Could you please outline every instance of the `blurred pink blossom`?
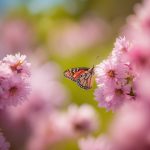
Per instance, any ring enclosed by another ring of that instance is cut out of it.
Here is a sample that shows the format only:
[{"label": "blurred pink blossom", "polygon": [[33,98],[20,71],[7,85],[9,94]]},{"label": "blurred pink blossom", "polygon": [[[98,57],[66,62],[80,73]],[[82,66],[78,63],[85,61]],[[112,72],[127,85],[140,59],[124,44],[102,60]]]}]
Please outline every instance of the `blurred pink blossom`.
[{"label": "blurred pink blossom", "polygon": [[70,105],[68,109],[68,119],[69,123],[71,126],[72,133],[75,135],[76,134],[87,134],[91,132],[96,130],[98,127],[98,116],[97,116],[95,111],[92,107],[92,106],[85,104],[79,107],[75,105]]},{"label": "blurred pink blossom", "polygon": [[2,57],[7,54],[10,53],[12,54],[18,52],[18,51],[22,51],[25,52],[31,45],[31,43],[33,40],[31,29],[29,27],[28,23],[22,20],[8,20],[10,21],[5,21],[1,22],[0,27],[0,34],[1,32],[0,41],[0,51],[1,57]]},{"label": "blurred pink blossom", "polygon": [[60,30],[56,30],[58,31],[52,35],[54,35],[54,38],[51,44],[51,40],[52,40],[50,37],[50,45],[52,45],[52,49],[56,49],[54,50],[60,55],[65,57],[66,56],[71,56],[91,47],[95,45],[94,44],[101,42],[106,39],[109,33],[109,27],[107,23],[101,19],[96,17],[89,17],[82,19],[79,23],[75,23],[73,22],[67,23],[63,26],[61,26]]},{"label": "blurred pink blossom", "polygon": [[[30,59],[32,65],[31,68],[31,78],[30,82],[31,82],[32,89],[28,98],[26,98],[27,101],[22,105],[20,105],[14,108],[15,107],[10,107],[1,113],[2,115],[1,120],[2,128],[8,131],[8,137],[10,133],[11,135],[10,137],[12,145],[18,149],[25,147],[25,144],[33,133],[36,133],[35,130],[40,130],[41,126],[45,126],[48,125],[53,126],[54,117],[52,117],[58,110],[64,106],[69,98],[69,95],[64,87],[59,80],[60,80],[60,69],[58,65],[52,62],[44,63],[42,63],[33,58]],[[47,118],[52,118],[50,119],[51,121],[49,125],[48,123],[49,119]],[[19,66],[23,69],[24,69],[24,64],[23,66]],[[56,132],[57,136],[59,136],[59,132],[58,135],[56,130]],[[54,122],[54,126],[53,129],[55,127],[55,123]],[[43,128],[42,130],[41,128],[42,132],[44,132]],[[16,141],[20,141],[17,144]],[[19,75],[24,75],[22,74],[16,74]],[[42,121],[43,125],[40,124]],[[15,62],[15,59],[12,61]],[[39,134],[43,134],[45,133],[41,133]],[[11,71],[10,67],[9,70]],[[53,140],[53,137],[49,137],[52,138]],[[42,141],[42,139],[39,140]]]},{"label": "blurred pink blossom", "polygon": [[138,78],[136,86],[137,90],[137,94],[143,99],[141,100],[148,100],[150,97],[148,89],[149,89],[149,81],[150,61],[150,17],[150,1],[148,0],[142,0],[144,1],[140,4],[135,5],[134,14],[128,17],[127,22],[127,24],[123,27],[122,32],[122,33],[126,35],[126,37],[132,41],[133,41],[133,44],[131,49],[129,53],[129,58],[132,63],[134,66],[135,71],[137,74]]},{"label": "blurred pink blossom", "polygon": [[118,111],[114,120],[111,126],[110,131],[113,142],[116,143],[121,150],[134,150],[132,149],[141,150],[146,150],[150,148],[150,142],[148,138],[149,137],[150,129],[150,125],[149,112],[150,114],[149,105],[146,104],[148,103],[143,103],[141,98],[138,100],[133,102],[128,102]]},{"label": "blurred pink blossom", "polygon": [[139,4],[135,5],[135,9],[134,10],[135,14],[128,17],[127,20],[127,24],[123,27],[122,32],[122,34],[126,36],[129,40],[133,42],[133,44],[137,44],[138,46],[142,46],[149,47],[150,39],[150,1],[148,0],[143,0],[142,4]]},{"label": "blurred pink blossom", "polygon": [[134,45],[129,53],[129,56],[130,60],[134,65],[137,72],[141,73],[141,71],[148,70],[150,70],[150,58],[149,60],[150,56],[150,47],[144,47],[146,46],[135,44],[137,45]]},{"label": "blurred pink blossom", "polygon": [[[59,66],[53,62],[49,62],[42,65],[35,65],[33,69],[32,68],[32,73],[31,82],[33,90],[32,91],[31,99],[41,99],[46,105],[44,106],[50,109],[54,107],[58,107],[63,105],[66,103],[69,96],[66,89],[65,88],[60,82],[60,74],[61,74]],[[34,62],[33,62],[34,64],[36,63]],[[59,95],[58,93],[59,91]]]},{"label": "blurred pink blossom", "polygon": [[70,136],[69,125],[67,121],[66,115],[58,112],[56,111],[57,112],[52,112],[52,113],[48,115],[48,114],[42,118],[38,121],[36,121],[36,125],[33,124],[33,132],[31,136],[28,139],[26,146],[26,150],[34,150],[32,149],[40,150],[44,150],[48,148],[46,147],[50,147],[53,144],[59,142],[60,140],[64,140],[64,138],[68,138],[68,133]]},{"label": "blurred pink blossom", "polygon": [[71,105],[66,112],[57,111],[50,113],[52,114],[47,115],[47,117],[42,120],[39,120],[33,127],[34,131],[27,144],[27,150],[31,150],[33,149],[40,150],[44,150],[49,144],[49,146],[60,141],[61,140],[72,138],[72,139],[76,138],[80,135],[88,134],[97,129],[98,122],[96,114],[94,110],[91,106],[87,105],[83,105],[79,107],[78,107],[75,105]]},{"label": "blurred pink blossom", "polygon": [[[9,114],[12,118],[14,120],[18,121],[23,119],[27,121],[30,125],[34,124],[35,118],[37,118],[37,121],[40,117],[40,115],[43,119],[43,115],[51,113],[52,111],[61,107],[66,103],[69,98],[69,96],[66,89],[65,88],[59,81],[59,73],[60,69],[59,68],[56,64],[51,62],[39,65],[38,65],[32,59],[32,64],[34,64],[32,70],[31,82],[32,90],[29,97],[28,96],[28,101],[23,105],[16,108],[11,108],[7,111],[11,114]],[[58,93],[59,90],[59,95]]]}]

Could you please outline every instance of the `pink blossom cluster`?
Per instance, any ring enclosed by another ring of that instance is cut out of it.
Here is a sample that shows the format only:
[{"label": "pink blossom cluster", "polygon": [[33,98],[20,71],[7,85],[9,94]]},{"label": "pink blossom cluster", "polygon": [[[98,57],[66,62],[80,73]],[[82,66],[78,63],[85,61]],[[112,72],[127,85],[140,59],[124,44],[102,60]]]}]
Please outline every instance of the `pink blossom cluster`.
[{"label": "pink blossom cluster", "polygon": [[[41,58],[42,55],[35,55],[35,52],[34,55],[30,55],[30,62],[32,63],[32,67],[31,72],[25,73],[22,77],[25,75],[24,79],[25,78],[29,77],[31,73],[32,74],[30,79],[32,80],[30,82],[32,89],[29,96],[28,97],[28,101],[25,102],[21,105],[17,105],[17,107],[7,107],[7,108],[0,111],[1,115],[0,116],[0,126],[5,132],[6,130],[6,136],[8,136],[11,144],[11,148],[14,149],[22,149],[26,147],[26,142],[30,141],[30,137],[33,137],[32,140],[35,138],[35,140],[39,138],[39,137],[33,136],[34,133],[37,134],[36,131],[39,133],[40,128],[40,122],[42,122],[43,126],[54,126],[55,123],[52,119],[50,124],[47,124],[49,119],[52,116],[57,112],[66,104],[69,97],[67,91],[64,87],[59,80],[60,80],[60,74],[61,74],[59,66],[56,63],[52,62],[47,62],[43,63],[43,57]],[[59,137],[60,133],[59,132],[55,132],[52,137],[48,138],[51,139],[48,141],[54,141],[55,144],[55,136]],[[41,143],[42,145],[42,137],[45,137],[41,135],[41,140],[40,138],[39,145]],[[40,132],[42,134],[48,134],[43,131],[42,129],[43,133]],[[34,142],[32,142],[32,143],[34,147]],[[37,58],[38,56],[38,60],[37,62]],[[58,119],[59,121],[59,118],[55,118]],[[59,95],[58,93],[59,90]]]},{"label": "pink blossom cluster", "polygon": [[150,148],[150,121],[149,117],[150,111],[150,106],[148,103],[144,102],[144,99],[140,99],[137,101],[131,101],[122,106],[122,108],[117,112],[113,121],[110,127],[109,133],[111,137],[113,144],[118,146],[118,149],[125,150],[129,150],[133,149],[140,150],[149,150]]},{"label": "pink blossom cluster", "polygon": [[18,53],[19,54],[13,55],[8,55],[1,60],[0,63],[0,102],[0,107],[1,109],[11,105],[15,106],[21,103],[22,103],[22,101],[26,100],[28,95],[30,91],[29,76],[30,78],[30,62],[29,64],[26,60],[26,56]]},{"label": "pink blossom cluster", "polygon": [[[98,88],[95,93],[96,99],[100,102],[100,106],[106,107],[108,110],[118,106],[118,96],[117,98],[111,93],[111,89],[114,89],[114,80],[108,78],[108,70],[112,68],[119,73],[113,74],[118,78],[117,80],[119,83],[123,81],[124,84],[123,78],[128,74],[129,75],[127,79],[128,83],[123,86],[124,92],[129,94],[123,95],[120,99],[119,108],[115,110],[115,115],[112,122],[109,127],[107,134],[105,136],[101,135],[98,138],[90,137],[86,139],[80,139],[79,144],[80,150],[88,150],[88,148],[94,150],[150,150],[150,120],[149,116],[150,112],[150,91],[149,93],[150,85],[150,47],[149,43],[150,37],[150,28],[149,24],[150,14],[150,0],[144,0],[142,4],[136,5],[135,10],[135,15],[130,16],[127,24],[124,28],[124,33],[129,40],[133,42],[129,49],[129,45],[125,38],[117,39],[116,43],[111,56],[106,60],[96,67],[96,77]],[[123,65],[125,64],[128,66],[127,68]],[[120,51],[120,48],[125,51]],[[130,85],[130,89],[129,87],[125,87]],[[109,104],[110,100],[112,103]]]},{"label": "pink blossom cluster", "polygon": [[35,149],[38,150],[42,150],[47,149],[45,148],[49,146],[51,149],[51,145],[58,143],[59,141],[63,141],[65,139],[76,139],[81,136],[86,135],[87,135],[92,132],[97,130],[98,126],[98,118],[95,111],[92,106],[85,104],[80,106],[74,105],[70,105],[66,111],[56,111],[49,114],[38,121],[33,126],[33,133],[29,138],[27,142],[26,148],[27,150],[31,150]]},{"label": "pink blossom cluster", "polygon": [[124,101],[134,100],[136,99],[135,84],[136,79],[137,75],[134,71],[132,64],[129,60],[128,56],[129,50],[130,52],[131,45],[126,39],[125,37],[120,37],[115,41],[115,46],[113,50],[111,55],[105,60],[103,62],[96,66],[95,70],[96,74],[96,80],[98,87],[95,92],[96,99],[99,103],[99,106],[107,108],[107,110],[114,110],[124,103]]},{"label": "pink blossom cluster", "polygon": [[119,110],[117,110],[116,114],[112,122],[106,135],[101,135],[96,138],[92,137],[89,137],[84,139],[80,139],[79,142],[79,146],[80,150],[91,150],[89,149],[96,150],[149,150],[150,148],[150,121],[149,117],[150,109],[149,110],[150,105],[147,104],[140,101],[129,101],[123,105]]},{"label": "pink blossom cluster", "polygon": [[[31,82],[32,90],[29,97],[28,96],[28,101],[16,107],[8,107],[1,112],[0,121],[0,125],[3,130],[7,131],[7,136],[9,136],[9,140],[13,149],[17,148],[18,149],[35,150],[33,149],[40,150],[44,150],[48,148],[53,149],[52,146],[55,145],[59,145],[58,143],[63,141],[72,140],[77,140],[80,136],[84,136],[96,131],[98,128],[99,122],[97,114],[94,108],[88,104],[84,104],[80,106],[73,104],[68,104],[69,96],[67,91],[60,81],[60,76],[62,72],[57,64],[53,62],[48,62],[44,63],[40,62],[40,56],[37,62],[31,54],[32,58],[31,60],[32,66],[31,75]],[[15,140],[20,142],[14,142],[14,136],[15,134]],[[65,110],[63,109],[65,105]]]},{"label": "pink blossom cluster", "polygon": [[150,71],[150,28],[150,1],[148,0],[144,0],[142,4],[137,4],[135,7],[135,14],[128,17],[127,21],[127,25],[124,26],[122,33],[125,34],[128,39],[132,41],[133,44],[132,49],[129,54],[129,58],[130,60],[134,65],[136,72],[141,75],[139,76],[137,84],[138,84],[137,88],[139,96],[149,101],[150,93],[149,95],[150,81],[149,75]]}]

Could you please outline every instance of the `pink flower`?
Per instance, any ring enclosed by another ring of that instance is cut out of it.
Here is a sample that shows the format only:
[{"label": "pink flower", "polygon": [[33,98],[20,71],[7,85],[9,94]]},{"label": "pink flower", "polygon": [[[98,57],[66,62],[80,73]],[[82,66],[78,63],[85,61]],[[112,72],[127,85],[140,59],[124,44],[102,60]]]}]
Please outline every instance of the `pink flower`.
[{"label": "pink flower", "polygon": [[127,42],[125,38],[126,37],[122,38],[121,37],[116,40],[115,47],[112,52],[112,55],[111,55],[105,60],[103,62],[96,66],[95,70],[96,74],[96,79],[98,87],[95,93],[96,100],[99,102],[99,106],[102,107],[106,107],[108,111],[109,110],[113,110],[117,108],[122,105],[125,100],[128,100],[135,99],[136,91],[135,92],[136,71],[135,73],[132,65],[129,61],[128,57],[129,49],[129,42]]},{"label": "pink flower", "polygon": [[[31,150],[35,149],[38,150],[43,150],[48,148],[49,146],[51,149],[51,145],[56,143],[65,139],[73,138],[73,136],[71,130],[70,125],[68,121],[68,117],[66,112],[54,111],[50,112],[52,113],[48,113],[44,115],[43,116],[43,117],[38,118],[38,120],[34,118],[34,121],[32,127],[33,129],[32,134],[28,139],[26,147],[27,150]],[[36,120],[36,125],[35,123]]]},{"label": "pink flower", "polygon": [[117,38],[115,43],[114,46],[112,53],[113,60],[114,59],[116,59],[117,63],[129,63],[128,52],[129,52],[131,47],[131,43],[128,41],[127,40],[125,37],[120,37],[118,38]]},{"label": "pink flower", "polygon": [[18,54],[14,55],[16,56],[9,55],[3,59],[4,60],[0,62],[0,100],[0,108],[4,108],[4,107],[12,105],[15,106],[20,103],[26,99],[30,92],[29,76],[30,69],[29,68],[29,63],[26,62],[25,59],[26,56]]},{"label": "pink flower", "polygon": [[[79,107],[76,105],[71,105],[69,106],[67,111],[61,112],[63,111],[54,111],[49,117],[49,119],[51,126],[49,126],[53,132],[61,137],[62,136],[65,138],[75,138],[81,135],[89,134],[90,133],[94,131],[98,128],[98,118],[94,109],[89,105],[84,104]],[[47,122],[46,124],[48,125]]]},{"label": "pink flower", "polygon": [[113,51],[116,52],[121,53],[119,54],[126,53],[129,51],[131,44],[130,45],[129,41],[127,41],[125,37],[126,36],[117,38],[116,42],[115,42]]},{"label": "pink flower", "polygon": [[9,150],[10,145],[6,140],[2,133],[0,131],[0,150]]},{"label": "pink flower", "polygon": [[148,103],[143,103],[141,98],[139,101],[129,102],[128,102],[118,111],[114,120],[111,126],[110,131],[113,142],[117,144],[120,148],[122,150],[129,150],[133,149],[142,150],[146,149],[147,145],[150,149],[150,143],[148,137],[149,137],[150,129],[150,124],[149,113],[150,113],[149,109],[149,105],[146,104]]},{"label": "pink flower", "polygon": [[1,80],[1,87],[2,93],[0,101],[0,106],[1,108],[12,105],[15,106],[21,103],[25,100],[26,100],[28,95],[30,92],[30,87],[29,83],[25,80],[24,80],[19,76],[15,75],[8,78],[4,78],[6,79]]},{"label": "pink flower", "polygon": [[[36,122],[39,118],[43,118],[46,114],[52,113],[61,107],[65,104],[68,98],[68,94],[66,90],[63,86],[59,81],[59,77],[57,76],[61,73],[59,73],[59,69],[57,65],[51,62],[51,63],[42,64],[41,66],[39,65],[35,67],[32,67],[31,85],[32,89],[28,98],[28,101],[22,105],[15,107],[8,108],[8,112],[10,117],[11,118],[17,122],[19,122],[23,120],[26,122],[28,122],[29,126],[34,126],[34,122]],[[34,65],[37,62],[33,62]],[[59,90],[59,94],[58,96],[58,92]]]},{"label": "pink flower", "polygon": [[72,125],[71,126],[72,133],[76,135],[81,134],[87,134],[91,132],[96,130],[98,127],[98,116],[97,116],[95,111],[92,106],[85,104],[79,107],[76,105],[71,105],[69,106],[67,114],[68,114],[68,124]]},{"label": "pink flower", "polygon": [[123,34],[127,36],[126,37],[132,41],[134,42],[132,43],[139,45],[137,46],[144,45],[148,47],[149,47],[150,39],[150,8],[150,4],[149,0],[143,0],[142,4],[136,4],[134,10],[135,14],[132,15],[127,18],[127,25],[124,26],[123,30]]},{"label": "pink flower", "polygon": [[[59,112],[60,107],[64,106],[64,105],[68,99],[68,94],[65,88],[60,81],[60,69],[57,64],[51,62],[43,64],[39,64],[35,67],[34,65],[41,62],[34,61],[33,59],[32,66],[32,70],[31,83],[32,91],[31,91],[27,101],[21,105],[17,105],[17,107],[7,107],[6,111],[7,115],[7,120],[9,120],[9,123],[13,129],[12,131],[7,125],[5,129],[10,131],[12,140],[12,142],[14,138],[17,139],[11,144],[17,145],[18,149],[22,149],[22,147],[26,145],[16,143],[15,141],[20,141],[20,143],[24,143],[27,141],[27,149],[43,150],[45,146],[50,144],[55,143],[67,136],[66,130],[68,130],[67,117],[62,117],[61,114],[63,112]],[[16,74],[19,76],[21,74]],[[64,122],[64,128],[63,124]],[[59,95],[58,93],[59,90]]]},{"label": "pink flower", "polygon": [[95,93],[95,97],[98,102],[99,102],[99,106],[102,107],[108,108],[106,109],[109,110],[114,110],[116,109],[123,104],[126,99],[127,101],[128,94],[129,94],[131,90],[131,86],[130,85],[126,85],[126,86],[120,84],[120,85],[111,86],[111,83],[110,86],[107,82],[107,85],[104,84],[100,86],[100,87],[96,89]]},{"label": "pink flower", "polygon": [[24,55],[22,55],[19,53],[15,55],[7,55],[7,56],[3,58],[3,62],[9,65],[10,69],[17,74],[25,75],[29,76],[30,74],[30,62],[29,64],[26,60],[26,56]]},{"label": "pink flower", "polygon": [[98,122],[96,114],[94,110],[91,106],[87,105],[84,105],[79,107],[75,105],[71,105],[68,109],[67,111],[54,111],[46,115],[46,113],[43,117],[43,118],[36,121],[36,125],[34,121],[33,124],[33,133],[29,139],[28,143],[27,144],[27,150],[31,150],[33,149],[40,150],[45,149],[52,144],[56,143],[65,139],[76,139],[78,136],[87,134],[92,132],[96,130],[98,125]]},{"label": "pink flower", "polygon": [[115,149],[114,148],[114,147],[109,138],[105,135],[101,136],[97,137],[99,138],[88,137],[87,139],[83,139],[79,140],[79,146],[80,150],[117,150]]},{"label": "pink flower", "polygon": [[97,78],[96,79],[96,80],[98,84],[102,84],[106,82],[110,82],[108,83],[112,84],[112,87],[115,83],[116,81],[117,83],[119,79],[122,82],[121,80],[124,80],[125,76],[129,69],[130,68],[126,67],[128,66],[122,63],[119,63],[114,59],[111,57],[107,58],[109,59],[103,61],[103,62],[96,66],[95,70]]},{"label": "pink flower", "polygon": [[132,63],[133,63],[135,67],[137,72],[138,72],[142,71],[146,69],[146,70],[150,70],[149,67],[150,69],[150,58],[149,60],[150,56],[150,47],[146,47],[143,45],[134,45],[134,46],[131,50],[129,54],[130,59]]}]

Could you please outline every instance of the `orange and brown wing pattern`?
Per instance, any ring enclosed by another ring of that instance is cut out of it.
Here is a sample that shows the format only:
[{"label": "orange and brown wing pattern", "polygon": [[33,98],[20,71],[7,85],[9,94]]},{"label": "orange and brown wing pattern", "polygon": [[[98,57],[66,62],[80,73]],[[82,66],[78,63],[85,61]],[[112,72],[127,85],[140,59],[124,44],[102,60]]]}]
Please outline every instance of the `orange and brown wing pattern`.
[{"label": "orange and brown wing pattern", "polygon": [[82,74],[80,76],[77,80],[77,85],[81,87],[82,88],[87,90],[92,88],[93,81],[94,77],[93,78],[94,72],[94,68],[95,67],[91,68],[87,71],[86,71]]},{"label": "orange and brown wing pattern", "polygon": [[91,68],[82,67],[78,68],[72,68],[65,71],[64,70],[64,75],[65,77],[70,79],[76,82],[78,86],[80,86],[82,88],[87,90],[92,88],[93,80],[94,70],[94,66]]},{"label": "orange and brown wing pattern", "polygon": [[65,71],[64,70],[64,75],[65,77],[70,79],[76,82],[77,80],[81,75],[82,74],[90,69],[85,67],[81,67],[79,68],[72,68]]}]

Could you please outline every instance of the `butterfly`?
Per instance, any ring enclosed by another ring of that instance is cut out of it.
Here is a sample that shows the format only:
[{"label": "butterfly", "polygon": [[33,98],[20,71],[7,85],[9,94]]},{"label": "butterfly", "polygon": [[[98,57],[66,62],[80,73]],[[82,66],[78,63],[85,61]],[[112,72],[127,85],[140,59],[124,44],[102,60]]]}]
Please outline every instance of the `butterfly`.
[{"label": "butterfly", "polygon": [[82,67],[76,68],[72,68],[65,71],[64,72],[64,76],[69,79],[70,79],[75,82],[77,83],[77,85],[86,90],[91,89],[92,87],[94,72],[94,65],[92,68]]}]

